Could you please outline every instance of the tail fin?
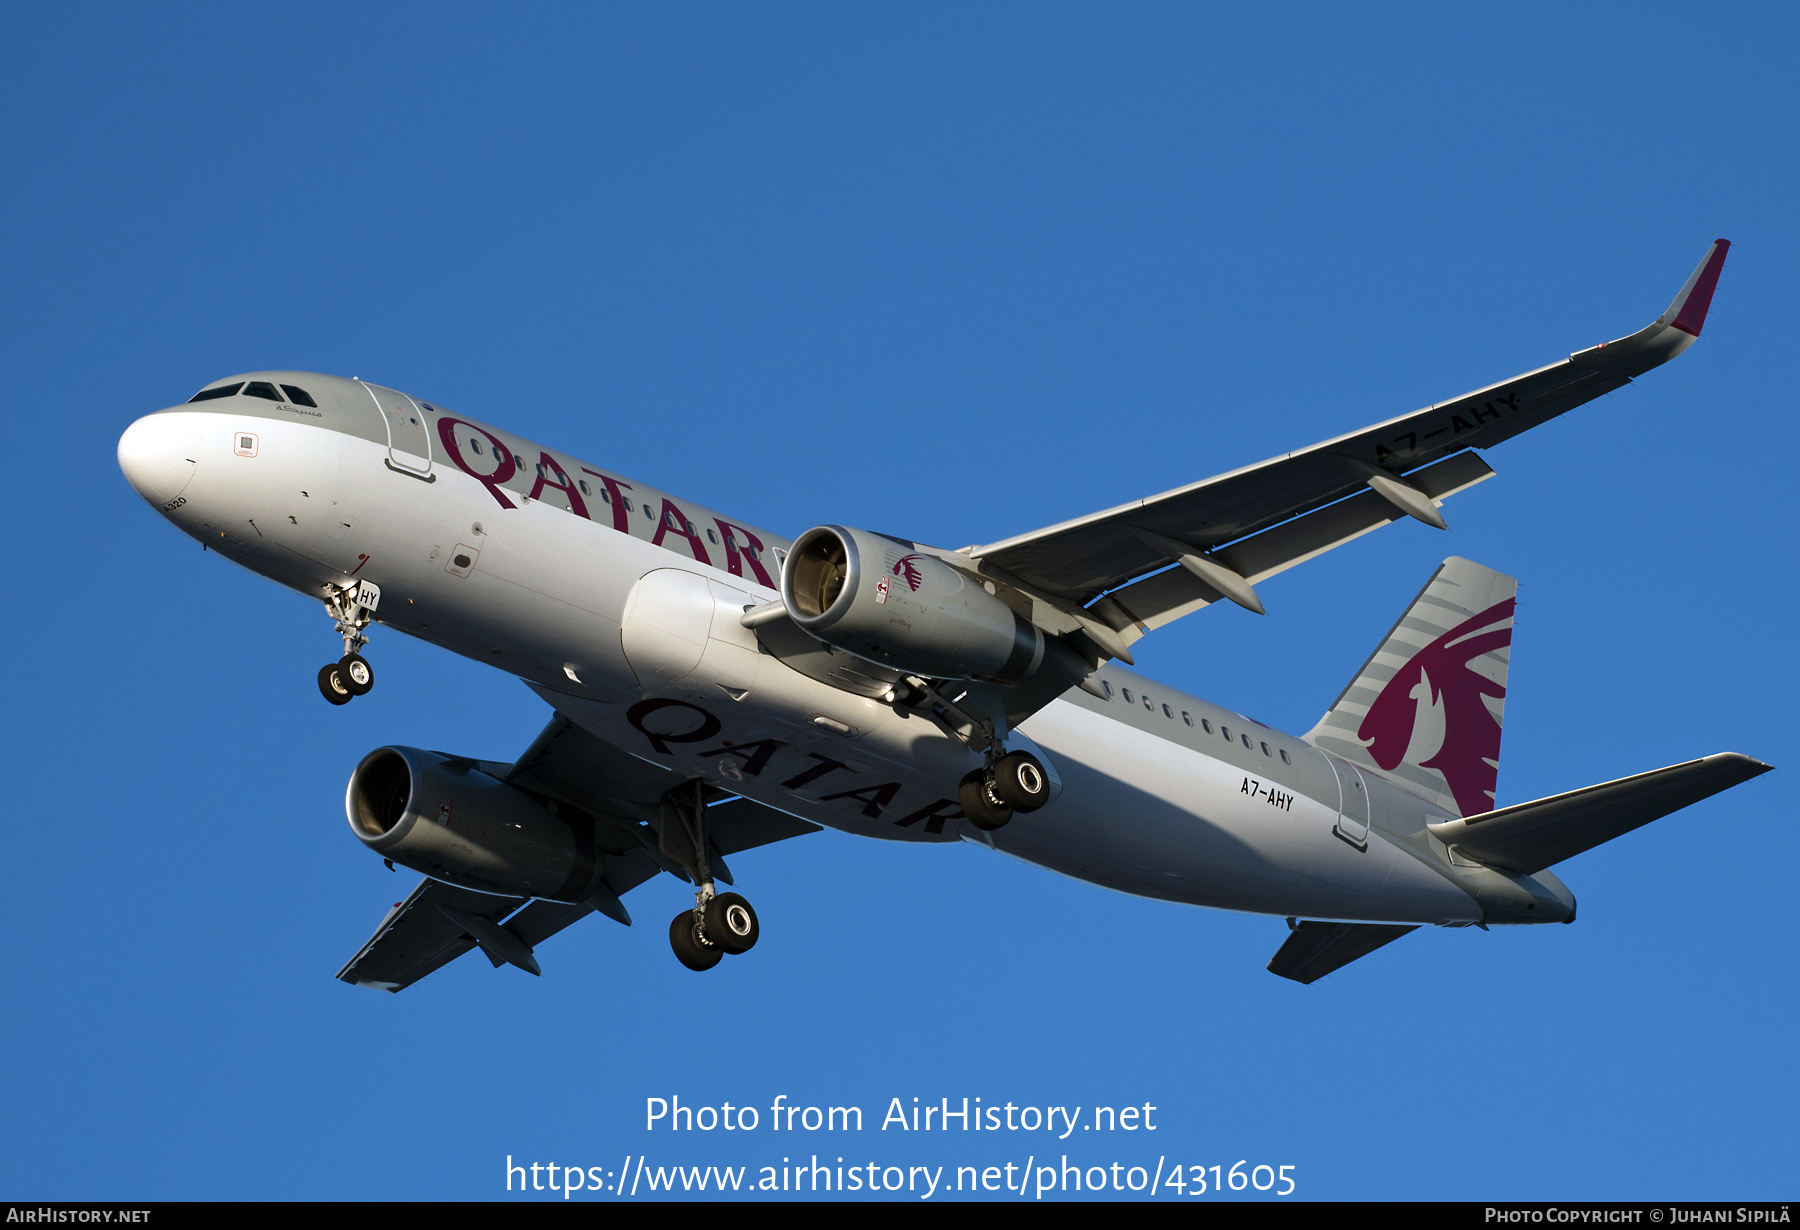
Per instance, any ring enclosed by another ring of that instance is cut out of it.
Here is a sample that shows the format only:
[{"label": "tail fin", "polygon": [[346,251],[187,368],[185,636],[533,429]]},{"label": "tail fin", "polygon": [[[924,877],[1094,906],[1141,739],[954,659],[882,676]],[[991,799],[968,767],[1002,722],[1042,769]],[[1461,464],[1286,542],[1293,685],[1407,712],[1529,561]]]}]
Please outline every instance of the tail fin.
[{"label": "tail fin", "polygon": [[1445,561],[1327,713],[1305,737],[1307,742],[1361,766],[1378,768],[1461,817],[1493,812],[1517,580],[1465,559],[1453,557]]}]

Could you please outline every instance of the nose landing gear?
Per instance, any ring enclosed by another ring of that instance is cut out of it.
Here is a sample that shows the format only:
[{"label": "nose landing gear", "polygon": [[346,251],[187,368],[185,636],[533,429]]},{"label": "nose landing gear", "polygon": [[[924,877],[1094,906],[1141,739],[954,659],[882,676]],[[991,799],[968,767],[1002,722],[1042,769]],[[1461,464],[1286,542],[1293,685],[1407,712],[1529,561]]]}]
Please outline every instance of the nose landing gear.
[{"label": "nose landing gear", "polygon": [[380,599],[380,588],[367,580],[347,585],[327,586],[325,604],[327,614],[333,617],[335,629],[343,639],[345,654],[339,661],[322,667],[318,676],[318,685],[324,698],[334,705],[342,705],[372,690],[374,679],[373,666],[358,652],[369,640],[361,631],[372,622]]},{"label": "nose landing gear", "polygon": [[354,697],[340,676],[338,663],[330,663],[321,668],[318,675],[318,683],[321,693],[328,702],[334,705],[343,705],[349,703]]},{"label": "nose landing gear", "polygon": [[690,970],[703,971],[713,968],[726,956],[747,953],[758,941],[760,929],[756,913],[745,898],[735,892],[717,893],[713,880],[705,823],[705,784],[697,779],[687,786],[669,792],[663,799],[661,849],[678,860],[696,884],[695,907],[679,912],[670,924],[670,942],[677,959]]}]

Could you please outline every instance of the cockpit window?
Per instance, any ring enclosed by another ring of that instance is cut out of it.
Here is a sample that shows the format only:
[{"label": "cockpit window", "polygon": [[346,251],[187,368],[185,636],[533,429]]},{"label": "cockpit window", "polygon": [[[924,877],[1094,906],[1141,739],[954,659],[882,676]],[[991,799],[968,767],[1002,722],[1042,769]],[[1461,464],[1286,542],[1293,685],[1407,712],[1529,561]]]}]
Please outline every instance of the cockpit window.
[{"label": "cockpit window", "polygon": [[281,388],[287,395],[290,402],[297,405],[317,408],[317,403],[307,391],[297,386],[282,384]]},{"label": "cockpit window", "polygon": [[213,388],[205,389],[197,393],[188,400],[192,403],[232,396],[244,387],[242,382],[238,382]]},{"label": "cockpit window", "polygon": [[249,383],[244,390],[244,395],[258,397],[278,402],[283,400],[272,383],[258,381]]}]

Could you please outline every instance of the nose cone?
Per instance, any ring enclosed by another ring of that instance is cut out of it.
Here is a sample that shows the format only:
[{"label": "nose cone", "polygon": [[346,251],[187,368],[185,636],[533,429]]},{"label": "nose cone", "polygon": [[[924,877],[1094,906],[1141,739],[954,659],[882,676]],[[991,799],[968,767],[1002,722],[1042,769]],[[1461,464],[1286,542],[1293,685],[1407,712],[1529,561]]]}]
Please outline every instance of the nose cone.
[{"label": "nose cone", "polygon": [[122,435],[118,445],[118,459],[121,469],[135,490],[148,502],[160,508],[177,498],[188,485],[196,472],[203,437],[184,416],[153,414],[137,420]]}]

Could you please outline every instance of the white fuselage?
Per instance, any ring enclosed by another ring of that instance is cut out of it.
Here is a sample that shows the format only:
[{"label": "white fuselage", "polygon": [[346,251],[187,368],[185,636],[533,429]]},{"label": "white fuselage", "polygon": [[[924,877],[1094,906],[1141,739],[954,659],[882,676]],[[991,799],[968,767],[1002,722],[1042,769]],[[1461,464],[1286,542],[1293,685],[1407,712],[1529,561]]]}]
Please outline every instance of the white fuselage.
[{"label": "white fuselage", "polygon": [[397,424],[365,385],[310,373],[271,373],[304,384],[321,402],[314,410],[238,396],[169,409],[135,422],[119,443],[121,464],[138,491],[183,531],[247,567],[314,598],[352,577],[380,585],[379,622],[519,676],[573,721],[631,753],[833,828],[866,836],[915,841],[974,841],[1070,875],[1134,894],[1237,910],[1316,918],[1446,924],[1526,920],[1524,903],[1550,892],[1541,882],[1458,864],[1424,828],[1450,814],[1364,770],[1371,817],[1340,816],[1342,765],[1301,740],[1111,665],[1101,669],[1110,700],[1072,689],[1019,727],[1060,779],[1054,801],[988,835],[965,823],[955,802],[958,782],[980,759],[929,723],[799,673],[768,654],[738,620],[745,607],[774,601],[785,539],[451,412],[406,398]]}]

